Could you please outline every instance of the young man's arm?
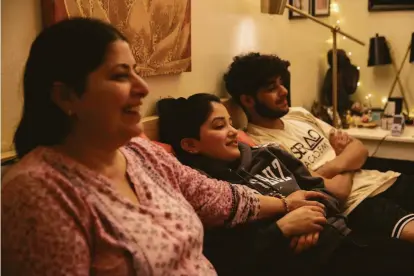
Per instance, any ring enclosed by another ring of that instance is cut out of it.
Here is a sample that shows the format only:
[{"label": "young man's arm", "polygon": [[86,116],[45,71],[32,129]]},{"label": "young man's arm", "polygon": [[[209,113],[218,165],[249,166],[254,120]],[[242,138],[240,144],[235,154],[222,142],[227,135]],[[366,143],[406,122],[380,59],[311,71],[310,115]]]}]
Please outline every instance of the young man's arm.
[{"label": "young man's arm", "polygon": [[[363,144],[358,140],[350,137],[350,141],[345,145],[341,151],[337,152],[337,157],[334,159],[328,162],[316,171],[319,174],[329,179],[334,177],[342,173],[357,170],[361,168],[365,162],[368,156],[368,151]],[[331,142],[331,145],[335,148],[338,146]]]},{"label": "young man's arm", "polygon": [[353,183],[353,173],[347,173],[339,174],[331,179],[328,179],[315,172],[311,172],[312,176],[316,177],[320,177],[324,180],[325,188],[337,198],[340,203],[340,204],[344,204],[348,197],[351,191]]},{"label": "young man's arm", "polygon": [[344,172],[353,171],[357,170],[361,168],[365,162],[368,156],[368,151],[361,141],[354,138],[350,137],[345,133],[335,129],[321,120],[314,118],[317,122],[324,132],[329,138],[330,143],[335,150],[337,157],[331,161],[327,163],[316,171],[318,173],[326,178],[331,178],[335,176]]},{"label": "young man's arm", "polygon": [[332,179],[327,179],[323,177],[319,174],[314,172],[309,171],[300,161],[292,156],[288,153],[278,148],[274,147],[268,147],[269,151],[271,151],[288,170],[292,172],[301,189],[308,190],[312,190],[325,189],[335,197],[341,206],[347,199],[350,193],[352,187],[352,183],[353,173],[340,174]]}]

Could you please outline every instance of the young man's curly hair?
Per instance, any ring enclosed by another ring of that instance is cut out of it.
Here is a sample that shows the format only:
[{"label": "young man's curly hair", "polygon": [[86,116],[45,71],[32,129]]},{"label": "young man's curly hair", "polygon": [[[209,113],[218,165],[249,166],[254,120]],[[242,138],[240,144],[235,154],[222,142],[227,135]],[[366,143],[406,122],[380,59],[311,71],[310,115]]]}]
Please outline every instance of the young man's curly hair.
[{"label": "young man's curly hair", "polygon": [[225,73],[223,78],[228,92],[236,102],[240,103],[240,96],[243,94],[254,96],[261,89],[269,85],[275,78],[280,76],[284,80],[288,74],[288,70],[289,62],[281,59],[275,55],[266,55],[254,52],[243,55],[235,56],[227,72]]}]

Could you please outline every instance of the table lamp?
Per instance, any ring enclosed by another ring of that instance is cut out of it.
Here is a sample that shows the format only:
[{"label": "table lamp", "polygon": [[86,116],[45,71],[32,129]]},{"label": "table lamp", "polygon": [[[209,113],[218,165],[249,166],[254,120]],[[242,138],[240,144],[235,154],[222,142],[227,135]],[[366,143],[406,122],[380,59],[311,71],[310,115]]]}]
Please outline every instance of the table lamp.
[{"label": "table lamp", "polygon": [[376,36],[370,39],[369,50],[368,66],[371,67],[375,66],[392,64],[391,56],[389,47],[388,46],[386,39],[384,36],[379,36],[377,33]]},{"label": "table lamp", "polygon": [[[379,36],[377,33],[375,37],[370,39],[369,53],[368,64],[369,67],[381,65],[385,65],[392,64],[396,72],[396,75],[393,82],[387,98],[388,99],[392,96],[394,90],[397,83],[398,83],[407,112],[409,115],[409,108],[408,104],[406,100],[404,89],[400,77],[400,75],[405,64],[405,61],[410,53],[411,49],[410,63],[414,61],[414,55],[413,50],[411,46],[414,38],[414,33],[413,33],[408,47],[401,64],[398,70],[393,60],[387,40],[384,36]],[[388,104],[388,101],[385,103],[384,110],[385,110]]]},{"label": "table lamp", "polygon": [[334,127],[338,127],[338,113],[337,108],[338,82],[337,73],[338,69],[337,46],[337,35],[338,33],[363,46],[366,45],[362,41],[354,37],[349,34],[344,32],[337,26],[333,26],[326,23],[313,16],[308,14],[301,10],[287,3],[287,0],[261,0],[261,13],[274,14],[281,15],[286,8],[303,16],[331,30],[333,35],[332,54],[333,59],[332,60],[332,94],[333,116],[333,123]]}]

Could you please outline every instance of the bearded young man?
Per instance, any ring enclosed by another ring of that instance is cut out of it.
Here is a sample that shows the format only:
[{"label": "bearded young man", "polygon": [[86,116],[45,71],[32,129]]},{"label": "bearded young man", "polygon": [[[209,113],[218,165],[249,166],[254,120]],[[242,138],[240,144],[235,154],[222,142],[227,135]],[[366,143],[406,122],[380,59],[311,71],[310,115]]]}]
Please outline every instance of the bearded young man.
[{"label": "bearded young man", "polygon": [[352,229],[364,232],[406,240],[414,243],[414,176],[406,175],[391,171],[383,172],[372,170],[360,170],[368,157],[368,152],[361,142],[342,133],[315,117],[303,108],[289,108],[287,100],[288,91],[283,85],[283,80],[287,72],[287,62],[274,55],[265,55],[258,53],[251,53],[244,55],[236,56],[224,76],[224,80],[227,90],[232,97],[244,110],[248,118],[247,131],[257,144],[276,143],[300,160],[316,176],[331,178],[339,174],[351,171],[355,171],[352,187],[343,187],[343,190],[350,192],[343,213],[349,217],[349,225]]}]

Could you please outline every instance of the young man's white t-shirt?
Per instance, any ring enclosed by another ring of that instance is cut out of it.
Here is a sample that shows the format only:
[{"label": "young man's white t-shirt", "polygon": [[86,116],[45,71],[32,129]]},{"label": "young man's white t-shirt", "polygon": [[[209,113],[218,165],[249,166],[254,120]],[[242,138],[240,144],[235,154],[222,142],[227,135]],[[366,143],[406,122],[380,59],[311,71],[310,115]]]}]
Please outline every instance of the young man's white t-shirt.
[{"label": "young man's white t-shirt", "polygon": [[[334,159],[336,154],[328,139],[330,131],[333,129],[331,126],[316,118],[306,110],[302,108],[291,108],[288,114],[282,118],[284,125],[283,130],[265,128],[249,123],[247,129],[248,133],[257,144],[276,143],[289,152],[304,163],[309,170],[315,171],[326,163]],[[392,171],[385,172],[385,173],[374,170],[360,170],[354,174],[352,190],[346,204],[344,214],[348,215],[359,204],[367,197],[374,196],[388,189],[395,181],[400,174]]]}]

